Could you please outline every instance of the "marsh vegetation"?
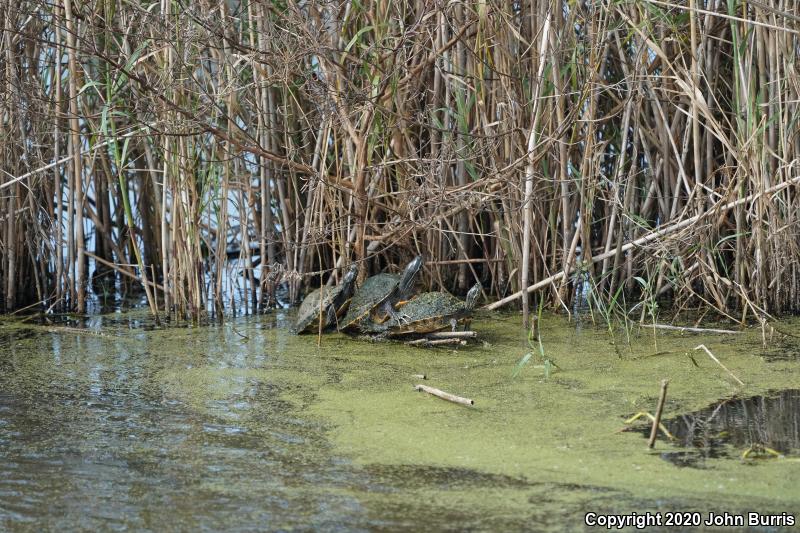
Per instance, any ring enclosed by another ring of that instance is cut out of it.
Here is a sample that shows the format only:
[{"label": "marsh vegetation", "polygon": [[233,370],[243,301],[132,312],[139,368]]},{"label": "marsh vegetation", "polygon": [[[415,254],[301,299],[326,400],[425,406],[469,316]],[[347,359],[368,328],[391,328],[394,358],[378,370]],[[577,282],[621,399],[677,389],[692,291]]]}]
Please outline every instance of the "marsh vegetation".
[{"label": "marsh vegetation", "polygon": [[209,312],[253,312],[296,301],[306,286],[338,282],[350,262],[360,265],[360,278],[425,255],[424,286],[462,294],[478,280],[490,301],[529,307],[525,291],[535,292],[550,307],[570,310],[574,299],[591,290],[595,301],[632,307],[668,297],[676,310],[708,308],[737,321],[797,310],[799,297],[798,196],[800,79],[797,72],[800,8],[795,0],[738,1],[466,2],[333,2],[161,1],[98,2],[5,0],[0,18],[0,305],[6,312],[26,308],[85,311],[93,293],[141,285],[154,314],[197,319]]}]

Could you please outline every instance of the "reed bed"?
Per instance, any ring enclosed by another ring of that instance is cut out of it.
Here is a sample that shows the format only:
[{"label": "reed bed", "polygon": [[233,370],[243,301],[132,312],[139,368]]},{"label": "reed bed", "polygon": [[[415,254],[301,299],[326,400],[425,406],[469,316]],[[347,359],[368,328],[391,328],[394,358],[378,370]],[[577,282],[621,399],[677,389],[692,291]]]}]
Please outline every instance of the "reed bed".
[{"label": "reed bed", "polygon": [[795,0],[533,2],[408,0],[271,2],[73,1],[3,0],[0,56],[0,306],[8,312],[27,307],[85,312],[102,279],[141,286],[155,315],[199,319],[209,312],[256,312],[276,305],[276,286],[287,291],[280,303],[297,300],[306,285],[336,282],[344,266],[357,260],[363,276],[425,255],[424,285],[463,293],[476,280],[483,282],[487,299],[522,307],[527,321],[529,294],[566,311],[589,290],[597,302],[634,304],[668,298],[676,310],[706,308],[739,321],[798,310],[800,141],[799,6]]}]

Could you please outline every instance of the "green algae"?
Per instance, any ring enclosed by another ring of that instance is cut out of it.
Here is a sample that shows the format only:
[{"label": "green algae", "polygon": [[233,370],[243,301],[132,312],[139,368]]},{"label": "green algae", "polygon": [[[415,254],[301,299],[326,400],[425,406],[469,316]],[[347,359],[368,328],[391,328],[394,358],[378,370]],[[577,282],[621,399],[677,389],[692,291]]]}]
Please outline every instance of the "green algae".
[{"label": "green algae", "polygon": [[[306,412],[328,425],[335,451],[370,469],[378,465],[417,465],[429,468],[461,468],[478,476],[486,473],[541,484],[586,486],[578,500],[603,488],[627,494],[628,501],[655,500],[726,503],[739,509],[757,505],[780,508],[800,502],[797,485],[784,471],[799,467],[781,459],[758,466],[758,476],[736,461],[717,460],[706,470],[678,469],[646,449],[643,438],[633,433],[620,433],[624,417],[642,410],[654,410],[660,379],[671,380],[665,417],[701,407],[720,397],[796,386],[797,361],[771,362],[761,356],[760,334],[754,331],[727,338],[657,332],[659,352],[653,352],[652,331],[639,331],[631,345],[619,348],[620,338],[612,339],[602,330],[586,328],[578,332],[559,317],[549,317],[542,326],[546,355],[560,367],[547,380],[533,364],[525,368],[517,379],[511,379],[513,367],[528,348],[526,334],[518,329],[516,317],[494,316],[474,324],[488,343],[455,350],[430,350],[394,344],[361,343],[338,335],[325,337],[319,350],[313,337],[290,338],[287,348],[300,359],[281,356],[280,367],[264,368],[261,378],[297,386],[296,391],[284,390],[283,397],[309,407]],[[442,508],[480,509],[480,502],[506,502],[508,512],[525,508],[512,502],[541,498],[522,488],[469,489],[444,494],[422,483],[409,498],[435,502]],[[463,408],[411,390],[421,372],[428,376],[426,383],[476,400],[475,408]],[[747,386],[739,387],[716,364],[693,348],[703,341]],[[315,389],[314,399],[297,402],[297,394],[308,387]],[[213,395],[215,388],[193,383],[188,388]],[[228,373],[215,370],[211,381],[220,384]],[[559,490],[559,501],[569,500],[575,491]],[[671,447],[662,441],[659,450]]]},{"label": "green algae", "polygon": [[[546,354],[560,369],[545,381],[540,370],[527,366],[518,379],[509,379],[516,361],[527,351],[525,334],[519,331],[516,317],[476,321],[474,328],[493,340],[492,344],[452,352],[393,347],[391,374],[381,368],[364,369],[365,355],[356,347],[349,358],[357,368],[349,380],[323,389],[313,411],[334,424],[333,437],[338,449],[365,464],[414,464],[473,469],[543,483],[571,483],[622,491],[639,499],[684,500],[747,508],[757,505],[787,509],[800,503],[800,487],[786,469],[800,473],[800,465],[780,459],[758,465],[757,472],[737,461],[715,460],[704,470],[676,468],[648,450],[640,435],[620,432],[624,417],[642,410],[654,411],[661,378],[671,380],[665,417],[701,407],[718,398],[740,393],[752,394],[798,386],[798,361],[771,362],[761,356],[760,333],[753,331],[730,337],[706,337],[658,332],[659,354],[653,354],[652,331],[641,331],[623,357],[619,356],[607,334],[590,328],[577,332],[560,318],[549,318],[541,327]],[[429,385],[476,400],[475,408],[466,408],[411,392],[415,373],[427,373]],[[712,360],[692,349],[703,342],[747,385],[739,388]],[[479,491],[471,506],[483,500]],[[662,441],[657,449],[671,448]]]},{"label": "green algae", "polygon": [[[719,398],[797,387],[800,365],[793,338],[782,337],[763,348],[759,330],[724,337],[657,331],[635,330],[629,346],[624,337],[611,338],[605,330],[567,322],[563,317],[545,316],[540,326],[545,355],[558,365],[548,376],[533,362],[511,377],[518,360],[530,349],[517,315],[479,315],[473,324],[481,340],[459,349],[423,349],[396,343],[369,343],[335,333],[321,338],[289,335],[286,329],[291,317],[241,319],[215,326],[143,330],[144,317],[112,317],[94,325],[104,336],[0,325],[0,387],[18,413],[0,428],[0,449],[15,463],[32,452],[56,462],[75,454],[91,464],[101,486],[108,476],[131,478],[115,520],[135,527],[168,515],[164,501],[180,502],[174,511],[192,524],[217,523],[234,530],[265,522],[272,528],[347,526],[390,529],[408,527],[495,529],[558,529],[582,527],[583,513],[669,509],[782,511],[796,509],[800,498],[797,455],[751,464],[725,458],[707,460],[704,469],[680,468],[660,458],[660,452],[676,448],[662,439],[652,452],[638,432],[622,432],[625,418],[641,410],[654,411],[661,378],[671,380],[664,417],[703,408]],[[419,373],[428,377],[423,383],[476,400],[474,408],[456,405],[413,390]],[[33,462],[17,474],[43,490],[57,475]],[[746,385],[741,387],[703,353],[693,349],[703,343]],[[12,512],[0,504],[0,526],[21,529]],[[49,496],[66,508],[76,504],[60,493]],[[4,427],[12,426],[21,437],[3,436]],[[783,331],[798,331],[798,322],[786,321]],[[41,436],[42,427],[57,427],[55,434]],[[155,479],[172,488],[151,489]]]}]

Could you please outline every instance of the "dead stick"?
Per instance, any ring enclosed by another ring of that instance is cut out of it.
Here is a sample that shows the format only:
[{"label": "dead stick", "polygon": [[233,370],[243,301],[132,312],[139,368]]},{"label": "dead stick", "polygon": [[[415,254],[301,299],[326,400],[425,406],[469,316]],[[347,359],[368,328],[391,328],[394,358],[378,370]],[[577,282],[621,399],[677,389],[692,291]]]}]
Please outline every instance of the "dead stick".
[{"label": "dead stick", "polygon": [[448,339],[442,339],[434,340],[426,339],[428,346],[451,345],[466,345],[466,341],[461,339],[453,338]]},{"label": "dead stick", "polygon": [[742,386],[744,386],[744,383],[717,359],[713,354],[705,345],[702,344],[694,348],[696,350],[703,349],[707,354],[707,355],[723,369],[737,382]]},{"label": "dead stick", "polygon": [[[433,332],[426,334],[424,338],[409,342],[406,344],[413,344],[415,343],[420,344],[422,340],[445,339],[468,339],[477,337],[477,333],[474,331],[442,331],[440,332]],[[407,334],[405,333],[398,333],[392,334],[390,331],[389,336],[402,336]]]},{"label": "dead stick", "polygon": [[427,378],[425,374],[413,374],[412,377],[419,379],[426,380]]},{"label": "dead stick", "polygon": [[438,397],[442,399],[457,403],[464,405],[474,405],[474,400],[466,398],[457,396],[440,390],[435,388],[430,387],[420,384],[415,386],[415,391],[422,391]]},{"label": "dead stick", "polygon": [[428,339],[428,346],[439,346],[445,344],[456,344],[459,346],[464,346],[468,343],[463,339]]},{"label": "dead stick", "polygon": [[460,339],[473,338],[477,337],[477,333],[475,331],[471,331],[451,332],[444,331],[440,332],[429,333],[427,336],[428,339]]},{"label": "dead stick", "polygon": [[414,346],[427,346],[450,345],[459,345],[466,344],[466,341],[459,339],[455,338],[447,339],[431,340],[427,338],[423,338],[406,342],[407,345]]},{"label": "dead stick", "polygon": [[647,325],[643,323],[643,327],[667,330],[671,330],[683,332],[702,333],[736,334],[740,333],[739,331],[722,329],[708,328],[686,327],[658,324]]},{"label": "dead stick", "polygon": [[661,390],[656,412],[651,431],[648,447],[652,449],[654,447],[662,414],[667,392],[668,383],[668,379],[663,379],[661,383]]}]

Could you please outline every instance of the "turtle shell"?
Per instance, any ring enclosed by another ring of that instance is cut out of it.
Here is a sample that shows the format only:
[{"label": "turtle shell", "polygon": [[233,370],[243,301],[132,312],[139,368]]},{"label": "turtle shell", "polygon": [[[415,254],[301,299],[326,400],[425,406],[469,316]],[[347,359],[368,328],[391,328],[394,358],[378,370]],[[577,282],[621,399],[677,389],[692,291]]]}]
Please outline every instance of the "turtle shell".
[{"label": "turtle shell", "polygon": [[399,283],[401,276],[398,274],[378,274],[367,279],[355,294],[350,303],[348,312],[344,318],[340,323],[340,330],[354,325],[368,317],[370,313],[391,297]]},{"label": "turtle shell", "polygon": [[470,316],[477,300],[481,288],[481,284],[475,284],[467,294],[465,302],[446,292],[429,292],[420,294],[403,306],[400,310],[403,319],[402,323],[397,320],[393,319],[386,323],[386,327],[391,335],[400,335],[412,333],[430,333],[450,327],[453,320],[460,321]]},{"label": "turtle shell", "polygon": [[426,333],[437,331],[449,327],[451,318],[459,319],[466,310],[465,303],[452,295],[444,292],[427,292],[419,295],[410,301],[400,309],[405,319],[403,324],[398,323],[394,320],[389,321],[386,325],[391,334]]},{"label": "turtle shell", "polygon": [[308,294],[299,307],[295,324],[294,331],[299,334],[304,332],[314,324],[319,324],[320,312],[326,313],[323,317],[323,329],[331,325],[334,318],[341,314],[342,309],[352,294],[357,271],[356,267],[351,267],[341,283],[333,287],[321,287]]},{"label": "turtle shell", "polygon": [[[362,324],[368,324],[373,314],[377,315],[386,314],[394,315],[393,306],[399,301],[409,297],[413,290],[413,280],[422,267],[423,259],[420,255],[407,264],[402,274],[379,274],[367,279],[354,296],[347,314],[340,323],[340,331],[357,325],[360,329]],[[385,316],[375,316],[378,322],[385,320]]]}]

